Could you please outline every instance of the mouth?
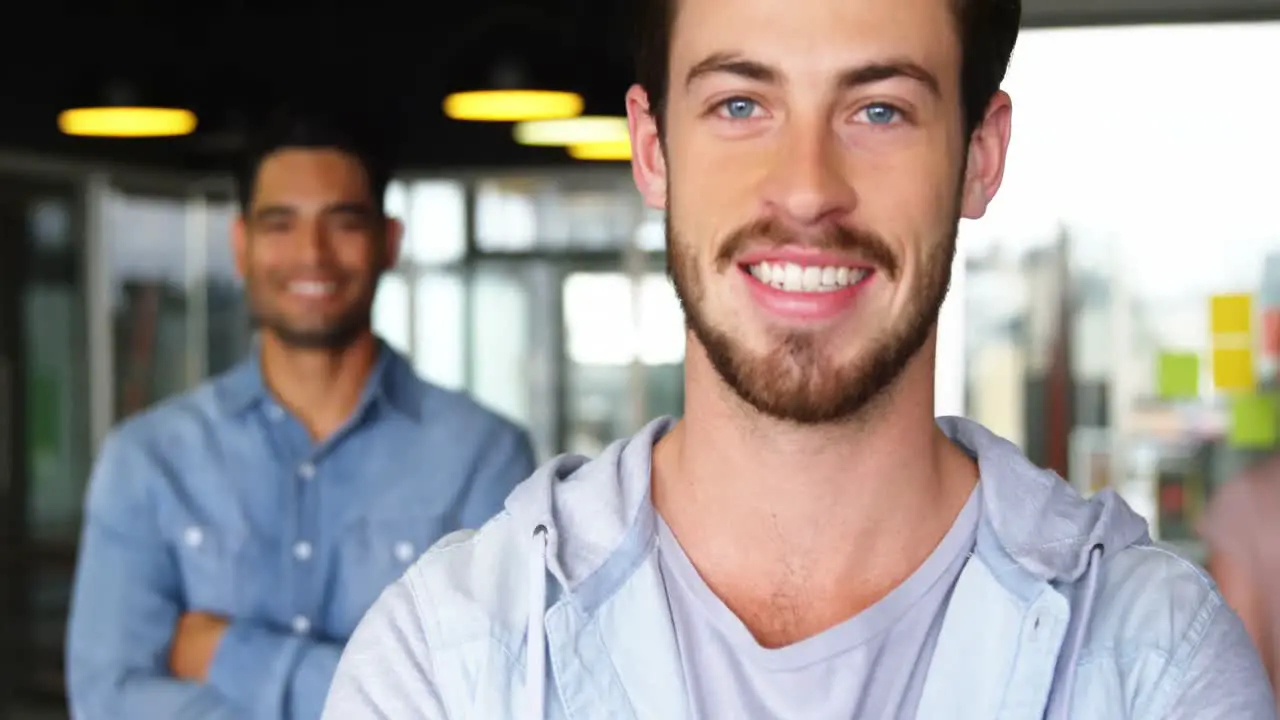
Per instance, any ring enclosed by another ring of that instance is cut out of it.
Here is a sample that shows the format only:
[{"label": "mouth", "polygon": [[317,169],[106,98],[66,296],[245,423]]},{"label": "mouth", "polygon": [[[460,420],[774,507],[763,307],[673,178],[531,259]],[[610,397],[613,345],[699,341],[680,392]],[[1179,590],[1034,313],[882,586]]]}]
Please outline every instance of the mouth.
[{"label": "mouth", "polygon": [[852,311],[877,273],[876,268],[856,264],[852,261],[828,254],[793,252],[786,257],[748,258],[738,266],[755,304],[773,319],[793,324],[809,325],[815,323],[828,324]]},{"label": "mouth", "polygon": [[760,283],[774,289],[787,293],[805,294],[812,293],[837,293],[862,283],[872,272],[871,268],[841,265],[820,264],[804,264],[793,262],[762,261],[739,266]]},{"label": "mouth", "polygon": [[288,283],[287,288],[289,294],[309,300],[324,299],[331,297],[337,293],[338,283],[331,281],[307,280],[296,280]]}]

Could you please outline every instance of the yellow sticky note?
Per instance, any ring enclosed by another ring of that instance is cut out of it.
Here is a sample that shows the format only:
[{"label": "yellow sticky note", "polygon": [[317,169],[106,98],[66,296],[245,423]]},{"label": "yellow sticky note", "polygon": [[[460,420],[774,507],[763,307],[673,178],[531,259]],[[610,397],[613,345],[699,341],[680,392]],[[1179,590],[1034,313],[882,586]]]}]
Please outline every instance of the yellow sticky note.
[{"label": "yellow sticky note", "polygon": [[1246,347],[1225,347],[1213,352],[1213,387],[1227,391],[1248,391],[1253,388],[1253,351]]},{"label": "yellow sticky note", "polygon": [[1223,348],[1213,350],[1213,375],[1215,389],[1229,391],[1251,391],[1255,386],[1255,380],[1252,350],[1248,348]]},{"label": "yellow sticky note", "polygon": [[1195,353],[1179,352],[1164,352],[1159,355],[1157,363],[1157,385],[1160,398],[1168,400],[1183,399],[1194,399],[1199,397],[1199,389],[1198,385],[1200,372],[1199,359]]},{"label": "yellow sticky note", "polygon": [[1252,297],[1248,294],[1226,294],[1214,296],[1211,300],[1211,332],[1214,336],[1227,335],[1247,335],[1251,334],[1252,318]]},{"label": "yellow sticky note", "polygon": [[1228,440],[1231,445],[1238,448],[1255,449],[1269,449],[1275,446],[1280,418],[1280,396],[1272,394],[1246,394],[1234,398],[1232,402],[1229,435]]}]

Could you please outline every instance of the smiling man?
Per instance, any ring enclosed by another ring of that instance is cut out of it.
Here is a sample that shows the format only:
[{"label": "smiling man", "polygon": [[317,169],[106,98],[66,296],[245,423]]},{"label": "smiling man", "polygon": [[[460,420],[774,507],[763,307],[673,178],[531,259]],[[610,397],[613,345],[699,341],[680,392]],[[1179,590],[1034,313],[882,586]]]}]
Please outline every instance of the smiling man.
[{"label": "smiling man", "polygon": [[448,532],[480,525],[499,510],[512,488],[533,470],[532,449],[524,432],[461,395],[430,385],[371,332],[371,309],[380,276],[397,261],[401,225],[382,211],[389,169],[366,135],[324,120],[293,116],[265,130],[240,179],[242,214],[234,229],[234,253],[260,333],[250,356],[238,367],[125,423],[106,440],[90,483],[69,630],[67,657],[71,713],[85,720],[210,718],[311,720],[318,717],[344,643],[373,601],[421,552]]},{"label": "smiling man", "polygon": [[945,718],[949,720],[1166,718],[1256,720],[1276,717],[1266,677],[1240,623],[1199,569],[1151,545],[1145,523],[1111,492],[1085,501],[1058,477],[1034,467],[1012,445],[965,419],[933,417],[936,322],[948,286],[959,220],[982,217],[1001,182],[1011,127],[1011,100],[1000,88],[1021,20],[1018,0],[640,0],[649,6],[637,84],[627,95],[636,183],[649,205],[667,210],[668,265],[688,322],[684,418],[658,420],[596,459],[564,458],[541,469],[508,498],[505,512],[479,530],[443,540],[385,593],[352,637],[324,715],[333,720],[437,718]]}]

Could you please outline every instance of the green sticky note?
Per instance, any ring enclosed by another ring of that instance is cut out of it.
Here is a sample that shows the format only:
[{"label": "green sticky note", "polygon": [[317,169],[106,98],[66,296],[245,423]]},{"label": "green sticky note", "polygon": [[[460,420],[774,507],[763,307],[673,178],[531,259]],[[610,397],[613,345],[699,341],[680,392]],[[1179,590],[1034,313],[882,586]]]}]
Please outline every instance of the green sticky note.
[{"label": "green sticky note", "polygon": [[1199,397],[1199,381],[1200,371],[1198,354],[1185,352],[1163,352],[1158,356],[1157,373],[1157,385],[1160,398],[1168,400],[1183,399],[1195,399]]},{"label": "green sticky note", "polygon": [[1273,394],[1243,394],[1233,399],[1231,409],[1229,441],[1232,446],[1244,449],[1272,449],[1276,444],[1280,419],[1280,396]]}]

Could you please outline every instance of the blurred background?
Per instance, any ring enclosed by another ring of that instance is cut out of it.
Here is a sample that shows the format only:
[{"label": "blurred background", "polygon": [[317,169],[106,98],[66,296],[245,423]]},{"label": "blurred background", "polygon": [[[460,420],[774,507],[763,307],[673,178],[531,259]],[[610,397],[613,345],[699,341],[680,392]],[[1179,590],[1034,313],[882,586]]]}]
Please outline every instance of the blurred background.
[{"label": "blurred background", "polygon": [[[183,22],[120,16],[66,17],[0,49],[0,572],[0,717],[63,718],[62,642],[84,487],[98,444],[114,423],[231,366],[246,352],[251,336],[227,241],[235,211],[229,170],[249,128],[284,99],[367,109],[399,147],[401,171],[386,202],[407,224],[406,256],[378,291],[376,329],[435,383],[464,390],[532,430],[542,460],[565,450],[591,453],[655,415],[682,412],[683,318],[663,271],[661,216],[643,208],[614,132],[631,77],[623,3],[545,0],[537,4],[474,0],[457,7],[354,13],[341,25],[285,13],[230,16],[239,6],[202,6]],[[1004,189],[986,219],[963,225],[953,287],[942,321],[937,412],[968,415],[1008,437],[1088,494],[1112,486],[1150,519],[1160,540],[1198,560],[1194,521],[1216,487],[1277,444],[1275,369],[1280,357],[1280,87],[1280,0],[1025,0],[1027,23],[1006,86],[1015,99],[1015,132]],[[572,138],[538,137],[537,127],[473,116],[445,101],[453,92],[519,88],[577,94],[580,114],[601,119]],[[80,106],[151,105],[190,111],[198,120],[193,132],[172,138],[77,137],[62,111]]]}]

